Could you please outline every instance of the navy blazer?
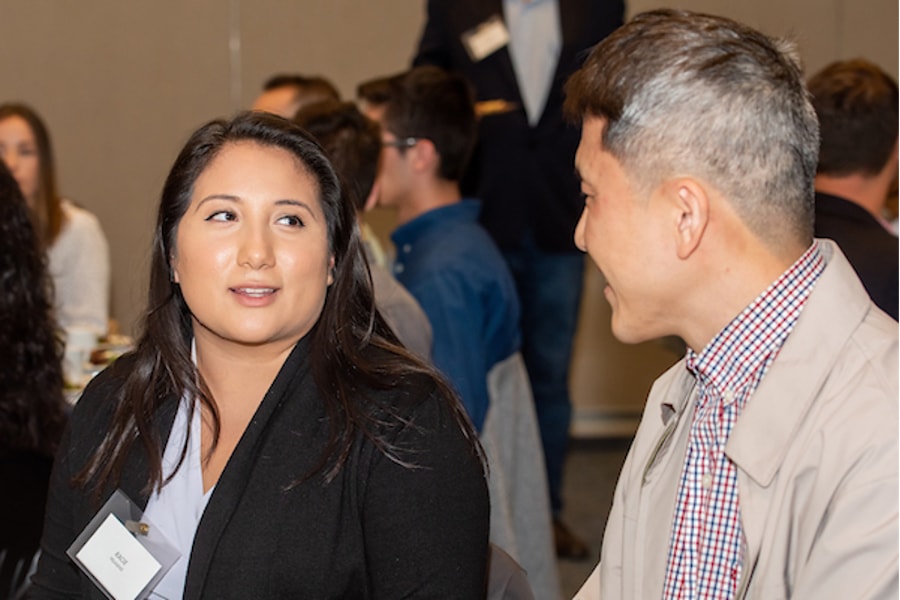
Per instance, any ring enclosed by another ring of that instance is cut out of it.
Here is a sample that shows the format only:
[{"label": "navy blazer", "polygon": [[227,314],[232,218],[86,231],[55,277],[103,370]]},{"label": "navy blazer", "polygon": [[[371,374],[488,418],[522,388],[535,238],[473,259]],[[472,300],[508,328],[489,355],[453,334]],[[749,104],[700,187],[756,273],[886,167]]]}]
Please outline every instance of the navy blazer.
[{"label": "navy blazer", "polygon": [[837,242],[856,272],[873,301],[883,310],[896,320],[898,316],[898,289],[900,285],[900,261],[898,257],[898,239],[887,231],[867,210],[847,199],[816,192],[815,223],[815,236],[832,239]]},{"label": "navy blazer", "polygon": [[477,101],[504,100],[517,108],[510,111],[485,116],[480,119],[478,144],[464,183],[464,192],[483,201],[481,220],[501,248],[508,248],[518,243],[529,231],[540,249],[549,252],[575,252],[573,233],[582,209],[579,185],[574,173],[574,156],[580,136],[579,127],[566,122],[562,112],[564,84],[583,62],[592,47],[623,23],[624,0],[558,0],[562,38],[562,45],[554,77],[542,116],[534,128],[529,125],[507,46],[477,62],[471,60],[461,40],[461,35],[494,15],[502,16],[502,0],[428,0],[426,23],[413,61],[413,65],[432,64],[464,74],[474,85]]}]

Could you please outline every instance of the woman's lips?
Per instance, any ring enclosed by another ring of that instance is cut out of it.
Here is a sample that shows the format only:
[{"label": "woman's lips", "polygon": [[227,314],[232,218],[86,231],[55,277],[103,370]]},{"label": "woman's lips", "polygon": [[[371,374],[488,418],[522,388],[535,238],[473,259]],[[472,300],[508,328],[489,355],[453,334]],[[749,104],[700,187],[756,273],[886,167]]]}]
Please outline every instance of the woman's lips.
[{"label": "woman's lips", "polygon": [[230,289],[235,293],[254,298],[261,298],[273,294],[276,290],[276,288],[268,287],[236,287]]},{"label": "woman's lips", "polygon": [[280,288],[255,286],[237,286],[229,289],[235,296],[237,300],[241,305],[249,307],[262,307],[267,306],[274,301],[275,296]]}]

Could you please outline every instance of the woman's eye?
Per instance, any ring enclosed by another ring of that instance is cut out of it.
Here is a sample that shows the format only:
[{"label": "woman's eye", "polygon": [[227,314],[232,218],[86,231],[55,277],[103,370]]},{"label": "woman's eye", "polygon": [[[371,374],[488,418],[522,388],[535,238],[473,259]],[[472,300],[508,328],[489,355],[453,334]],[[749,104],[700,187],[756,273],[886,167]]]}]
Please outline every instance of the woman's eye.
[{"label": "woman's eye", "polygon": [[298,217],[294,215],[287,215],[278,219],[278,223],[289,226],[294,227],[302,227],[304,224],[302,220]]},{"label": "woman's eye", "polygon": [[216,211],[206,218],[207,221],[231,221],[235,220],[235,215],[231,211]]}]

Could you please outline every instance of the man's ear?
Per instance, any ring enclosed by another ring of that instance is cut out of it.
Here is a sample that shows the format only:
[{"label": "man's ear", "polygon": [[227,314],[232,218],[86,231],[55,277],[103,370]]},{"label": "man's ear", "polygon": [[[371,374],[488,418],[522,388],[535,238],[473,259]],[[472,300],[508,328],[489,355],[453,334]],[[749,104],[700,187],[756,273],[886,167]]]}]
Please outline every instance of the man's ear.
[{"label": "man's ear", "polygon": [[425,171],[437,171],[440,161],[440,156],[433,142],[430,139],[420,138],[415,145],[407,150],[411,154],[410,158],[413,166],[416,170]]},{"label": "man's ear", "polygon": [[671,200],[675,209],[676,243],[677,254],[680,259],[688,259],[699,246],[709,221],[709,196],[705,187],[699,181],[689,178],[679,178],[666,184],[666,193]]}]

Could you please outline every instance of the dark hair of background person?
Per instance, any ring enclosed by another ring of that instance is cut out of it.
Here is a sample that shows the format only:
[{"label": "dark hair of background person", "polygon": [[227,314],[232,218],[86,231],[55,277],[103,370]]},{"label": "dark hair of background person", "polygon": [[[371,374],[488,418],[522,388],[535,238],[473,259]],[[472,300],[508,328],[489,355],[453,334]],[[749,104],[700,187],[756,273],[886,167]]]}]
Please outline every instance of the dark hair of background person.
[{"label": "dark hair of background person", "polygon": [[309,104],[300,109],[293,120],[312,135],[324,149],[335,169],[341,176],[352,195],[357,211],[362,212],[366,201],[374,185],[376,179],[381,148],[380,126],[362,114],[353,102],[326,101]]},{"label": "dark hair of background person", "polygon": [[28,209],[17,183],[5,165],[0,160],[0,366],[0,451],[30,451],[49,456],[55,453],[66,421],[62,366],[63,344],[52,310],[52,287],[47,270],[46,261],[31,222]]},{"label": "dark hair of background person", "polygon": [[298,479],[326,470],[326,480],[332,480],[345,464],[355,438],[361,433],[391,458],[402,464],[388,441],[376,430],[386,418],[399,418],[390,406],[369,406],[361,390],[395,388],[408,376],[426,377],[450,404],[452,414],[477,454],[482,457],[477,437],[457,397],[441,375],[402,347],[375,307],[369,272],[364,256],[355,210],[349,200],[344,198],[336,173],[320,147],[299,126],[285,119],[261,112],[243,112],[229,120],[215,120],[199,128],[188,141],[174,163],[163,188],[153,242],[148,303],[135,353],[135,365],[117,399],[111,430],[83,470],[74,479],[75,484],[84,487],[92,484],[97,495],[105,484],[119,479],[129,448],[140,440],[148,456],[150,472],[147,491],[163,484],[161,443],[153,420],[166,398],[194,397],[208,407],[214,419],[214,444],[220,427],[217,406],[191,358],[192,317],[177,284],[173,282],[170,258],[175,252],[177,227],[190,204],[194,182],[224,147],[230,144],[250,142],[290,152],[315,181],[327,226],[329,244],[334,256],[334,281],[328,289],[321,316],[308,334],[312,374],[326,404],[330,430],[329,441],[314,472],[298,475]]},{"label": "dark hair of background person", "polygon": [[878,174],[887,163],[898,139],[898,85],[890,76],[876,65],[863,58],[831,63],[809,80],[808,85],[820,125],[820,146],[818,172],[826,175],[843,176],[859,173],[870,176]]},{"label": "dark hair of background person", "polygon": [[402,73],[390,76],[380,77],[362,82],[357,87],[356,93],[358,98],[373,105],[379,106],[387,103],[391,96],[391,83],[393,79],[404,76]]},{"label": "dark hair of background person", "polygon": [[305,95],[314,95],[319,96],[323,99],[327,99],[340,100],[340,94],[334,84],[327,79],[321,76],[306,76],[298,74],[277,74],[267,79],[263,86],[263,91],[268,91],[284,87],[294,87],[301,93]]},{"label": "dark hair of background person", "polygon": [[473,151],[477,134],[477,120],[474,107],[474,93],[468,81],[461,76],[433,66],[421,66],[389,79],[389,86],[383,124],[385,129],[400,139],[410,137],[428,139],[433,143],[440,157],[439,176],[448,181],[460,181]]},{"label": "dark hair of background person", "polygon": [[28,105],[20,103],[5,103],[0,106],[0,121],[15,115],[25,120],[35,139],[38,155],[38,186],[36,202],[30,212],[39,240],[44,248],[52,246],[62,229],[64,218],[56,180],[54,155],[48,130],[39,115]]}]

